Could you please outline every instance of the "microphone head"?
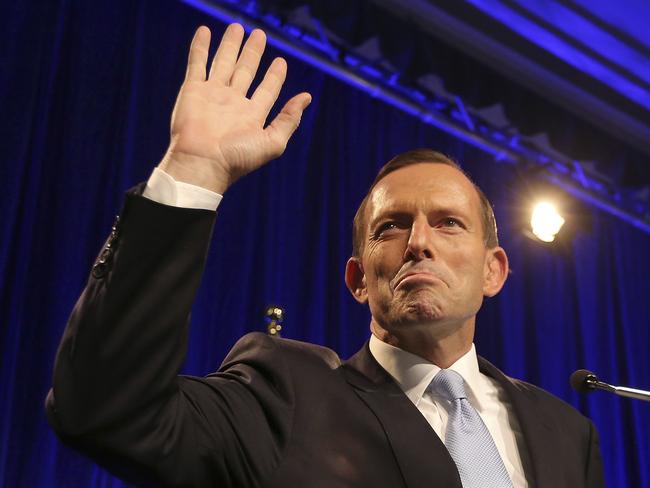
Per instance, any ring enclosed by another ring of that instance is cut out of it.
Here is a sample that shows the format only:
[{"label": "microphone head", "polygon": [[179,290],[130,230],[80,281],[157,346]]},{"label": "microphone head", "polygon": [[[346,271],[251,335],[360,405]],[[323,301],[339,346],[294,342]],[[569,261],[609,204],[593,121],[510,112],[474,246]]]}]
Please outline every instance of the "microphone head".
[{"label": "microphone head", "polygon": [[593,372],[587,370],[581,369],[574,372],[570,377],[570,383],[572,388],[576,391],[580,393],[589,393],[594,391],[595,387],[588,382],[591,381],[596,381],[598,380],[596,376]]}]

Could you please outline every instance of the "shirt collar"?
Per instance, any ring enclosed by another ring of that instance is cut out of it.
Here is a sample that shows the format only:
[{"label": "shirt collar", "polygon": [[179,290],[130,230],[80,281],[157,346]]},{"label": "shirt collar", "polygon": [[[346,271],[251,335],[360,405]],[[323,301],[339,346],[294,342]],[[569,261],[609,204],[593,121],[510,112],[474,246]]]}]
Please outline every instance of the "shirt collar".
[{"label": "shirt collar", "polygon": [[[440,370],[438,366],[421,357],[381,341],[372,334],[369,343],[370,352],[380,365],[391,375],[408,398],[417,406],[431,381]],[[472,344],[471,349],[448,368],[462,375],[466,385],[466,389],[470,402],[480,411],[482,406],[481,401],[483,395],[482,380],[474,344]]]}]

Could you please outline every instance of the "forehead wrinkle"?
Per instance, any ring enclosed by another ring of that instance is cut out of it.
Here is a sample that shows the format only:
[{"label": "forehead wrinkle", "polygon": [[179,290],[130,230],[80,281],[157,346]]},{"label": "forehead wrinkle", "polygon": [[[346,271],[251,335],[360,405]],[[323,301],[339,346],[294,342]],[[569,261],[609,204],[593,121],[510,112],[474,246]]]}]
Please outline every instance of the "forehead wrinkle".
[{"label": "forehead wrinkle", "polygon": [[370,200],[370,211],[368,216],[368,223],[371,227],[376,221],[386,215],[394,215],[402,213],[412,213],[424,209],[425,213],[446,214],[459,216],[470,217],[473,212],[480,221],[480,199],[475,189],[469,180],[463,182],[446,178],[427,179],[415,182],[394,182],[393,187],[389,189],[385,183],[391,175],[389,175],[374,188]]}]

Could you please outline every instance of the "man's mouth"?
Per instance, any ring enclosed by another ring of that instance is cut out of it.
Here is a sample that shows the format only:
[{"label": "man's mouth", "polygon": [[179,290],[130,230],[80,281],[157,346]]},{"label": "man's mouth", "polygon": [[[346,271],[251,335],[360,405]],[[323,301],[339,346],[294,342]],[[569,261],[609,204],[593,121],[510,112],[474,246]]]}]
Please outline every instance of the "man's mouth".
[{"label": "man's mouth", "polygon": [[428,271],[415,271],[413,272],[407,272],[405,275],[398,279],[394,289],[396,291],[404,287],[411,287],[420,285],[425,284],[431,284],[440,283],[441,281],[436,274]]}]

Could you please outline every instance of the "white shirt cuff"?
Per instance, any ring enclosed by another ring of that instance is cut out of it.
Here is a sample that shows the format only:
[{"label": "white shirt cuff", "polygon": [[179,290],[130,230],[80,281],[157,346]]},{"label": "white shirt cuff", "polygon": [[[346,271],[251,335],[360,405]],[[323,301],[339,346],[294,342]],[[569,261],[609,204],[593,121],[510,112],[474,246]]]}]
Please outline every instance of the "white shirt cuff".
[{"label": "white shirt cuff", "polygon": [[219,194],[198,186],[178,181],[162,170],[156,167],[148,180],[142,196],[159,203],[171,206],[196,209],[216,210],[221,201],[223,196]]}]

